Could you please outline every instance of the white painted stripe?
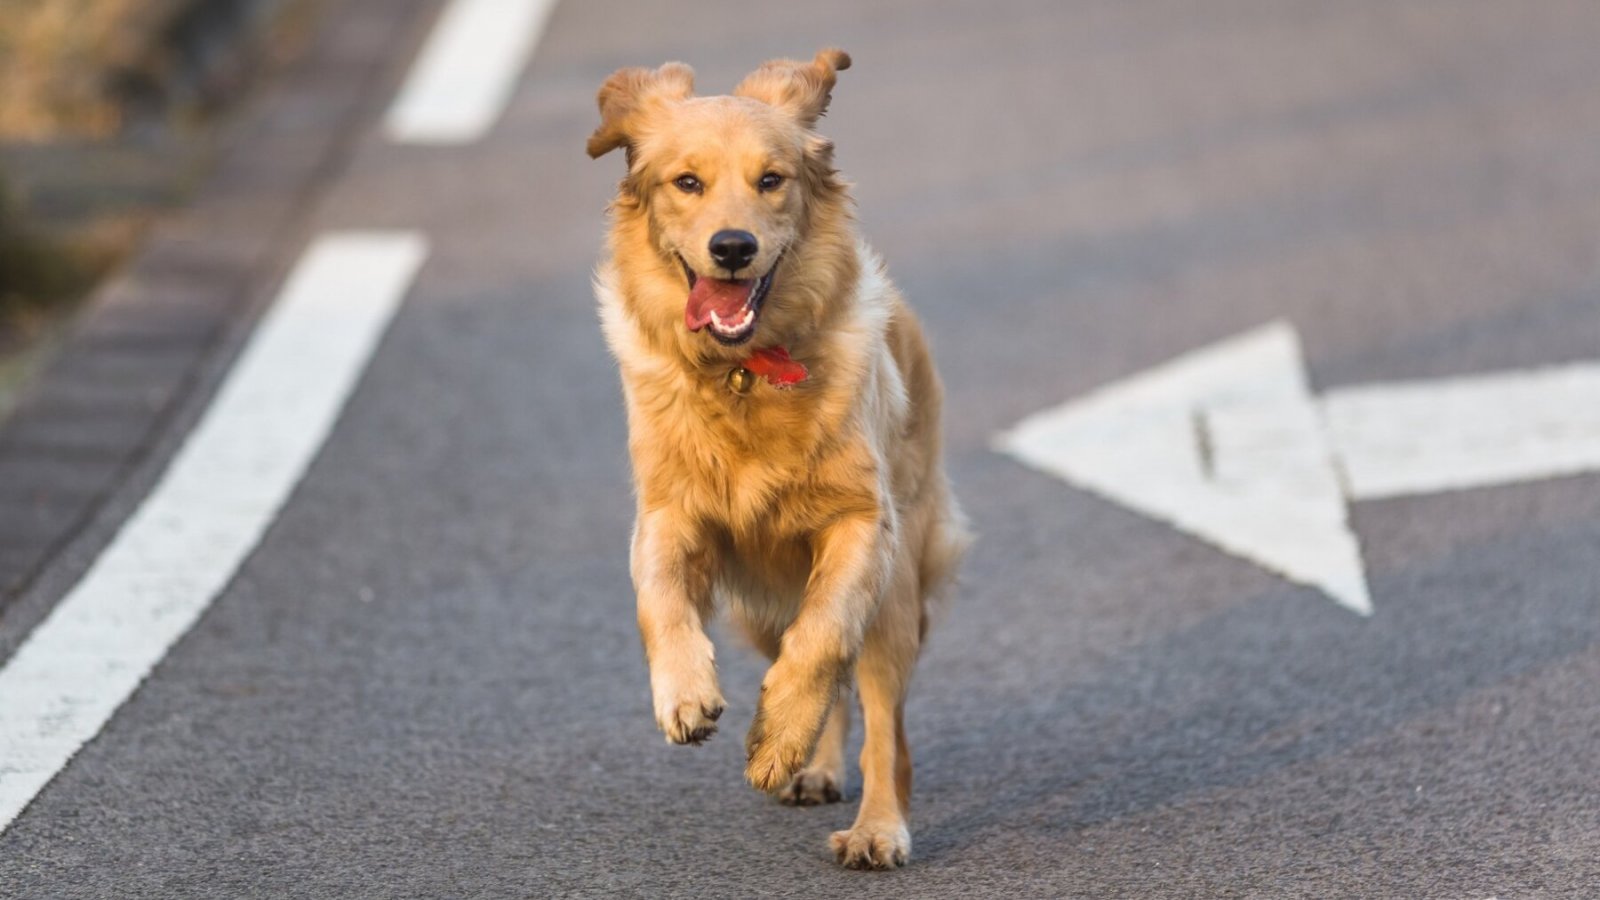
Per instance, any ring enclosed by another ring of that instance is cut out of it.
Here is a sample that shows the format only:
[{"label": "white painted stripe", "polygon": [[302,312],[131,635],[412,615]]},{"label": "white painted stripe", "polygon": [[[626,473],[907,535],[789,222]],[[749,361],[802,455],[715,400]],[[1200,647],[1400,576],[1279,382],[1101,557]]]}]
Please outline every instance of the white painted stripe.
[{"label": "white painted stripe", "polygon": [[81,579],[0,670],[0,831],[4,830],[81,747],[90,740],[209,605],[257,543],[321,445],[426,254],[425,239],[411,232],[348,232],[324,236],[302,257],[209,408],[145,500]]},{"label": "white painted stripe", "polygon": [[528,56],[537,44],[555,0],[451,0],[409,73],[408,78],[387,114],[386,128],[391,140],[403,143],[436,144],[464,144],[480,139],[499,118]]},{"label": "white painted stripe", "polygon": [[1324,414],[1352,499],[1368,499],[1472,488],[1600,470],[1600,364],[1589,363],[1440,380],[1377,384],[1330,390],[1322,400]]}]

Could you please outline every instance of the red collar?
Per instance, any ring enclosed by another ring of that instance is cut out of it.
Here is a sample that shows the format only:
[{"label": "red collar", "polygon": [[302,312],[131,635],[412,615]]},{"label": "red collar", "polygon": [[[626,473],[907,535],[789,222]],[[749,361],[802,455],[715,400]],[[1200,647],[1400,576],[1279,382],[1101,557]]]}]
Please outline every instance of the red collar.
[{"label": "red collar", "polygon": [[763,377],[771,384],[781,389],[785,389],[808,379],[808,369],[804,364],[792,359],[785,347],[777,346],[754,351],[752,355],[741,363],[742,367],[754,374]]}]

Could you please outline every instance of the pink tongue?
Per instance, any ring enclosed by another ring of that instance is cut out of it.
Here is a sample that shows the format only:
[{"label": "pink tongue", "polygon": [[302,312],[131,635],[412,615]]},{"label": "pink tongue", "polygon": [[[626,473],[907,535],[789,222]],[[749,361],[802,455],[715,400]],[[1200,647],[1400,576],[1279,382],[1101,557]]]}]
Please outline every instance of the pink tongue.
[{"label": "pink tongue", "polygon": [[685,313],[686,326],[692,332],[697,331],[710,323],[713,310],[725,323],[741,317],[755,282],[751,280],[729,281],[700,276],[688,295]]}]

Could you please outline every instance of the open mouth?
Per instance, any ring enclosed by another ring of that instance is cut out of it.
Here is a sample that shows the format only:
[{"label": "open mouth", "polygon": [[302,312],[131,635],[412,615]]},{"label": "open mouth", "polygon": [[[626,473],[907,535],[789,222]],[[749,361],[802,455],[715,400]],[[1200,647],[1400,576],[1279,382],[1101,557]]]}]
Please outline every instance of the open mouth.
[{"label": "open mouth", "polygon": [[680,255],[679,260],[683,266],[690,288],[685,310],[685,324],[692,333],[706,328],[711,336],[723,344],[738,345],[748,340],[754,333],[762,302],[769,291],[777,265],[760,278],[732,280],[698,276]]}]

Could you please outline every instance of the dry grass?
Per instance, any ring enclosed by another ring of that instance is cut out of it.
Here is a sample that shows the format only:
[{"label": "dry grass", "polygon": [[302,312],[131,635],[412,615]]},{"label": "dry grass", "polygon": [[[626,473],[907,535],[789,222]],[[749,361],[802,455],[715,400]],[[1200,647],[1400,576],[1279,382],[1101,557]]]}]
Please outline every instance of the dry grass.
[{"label": "dry grass", "polygon": [[52,308],[81,296],[121,255],[133,224],[109,220],[67,235],[46,235],[23,225],[0,182],[0,358],[14,345],[25,341],[52,318]]},{"label": "dry grass", "polygon": [[115,131],[122,121],[114,85],[121,74],[142,64],[164,27],[185,4],[184,0],[5,0],[0,3],[0,83],[6,86],[0,97],[0,138],[40,140],[61,135],[104,135]]},{"label": "dry grass", "polygon": [[0,388],[8,352],[55,326],[98,279],[130,253],[150,220],[179,204],[209,157],[214,114],[244,95],[257,71],[291,55],[299,39],[309,32],[317,0],[0,0],[0,170],[10,167],[11,192],[7,190],[7,171],[0,171]]},{"label": "dry grass", "polygon": [[[0,0],[0,141],[47,144],[113,138],[123,123],[124,103],[117,86],[148,63],[176,15],[197,0]],[[0,171],[0,360],[48,327],[74,299],[81,296],[131,245],[142,219],[130,216],[101,216],[65,231],[37,227],[8,188]]]}]

